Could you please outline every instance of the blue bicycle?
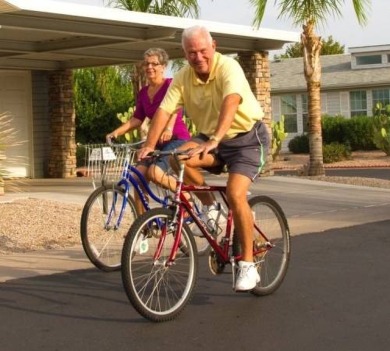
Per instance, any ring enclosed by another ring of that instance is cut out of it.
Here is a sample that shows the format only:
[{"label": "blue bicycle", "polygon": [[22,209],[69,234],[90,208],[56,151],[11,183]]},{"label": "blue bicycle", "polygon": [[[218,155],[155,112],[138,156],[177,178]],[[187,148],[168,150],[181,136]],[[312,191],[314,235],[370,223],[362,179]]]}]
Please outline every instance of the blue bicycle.
[{"label": "blue bicycle", "polygon": [[[83,208],[81,217],[80,228],[81,239],[83,248],[91,263],[103,271],[108,272],[121,269],[121,256],[124,240],[131,226],[138,215],[132,190],[133,188],[141,201],[143,208],[147,211],[153,207],[168,207],[172,200],[172,196],[169,191],[158,186],[149,184],[143,175],[137,170],[135,159],[137,147],[140,143],[135,144],[87,145],[86,149],[88,164],[88,174],[92,177],[95,190],[89,196]],[[195,237],[199,254],[203,254],[210,248],[206,239],[202,237]],[[196,197],[192,196],[192,201],[197,212],[200,212],[201,205]],[[101,186],[96,186],[96,179],[100,180]]]}]

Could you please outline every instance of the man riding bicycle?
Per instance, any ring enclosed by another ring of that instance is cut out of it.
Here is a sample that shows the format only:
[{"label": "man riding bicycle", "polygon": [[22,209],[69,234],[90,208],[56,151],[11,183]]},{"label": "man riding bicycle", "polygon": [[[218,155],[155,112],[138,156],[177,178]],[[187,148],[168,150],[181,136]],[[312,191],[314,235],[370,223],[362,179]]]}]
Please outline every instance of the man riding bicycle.
[{"label": "man riding bicycle", "polygon": [[[265,164],[269,143],[269,135],[266,127],[261,121],[264,114],[259,103],[251,90],[242,68],[236,60],[216,52],[216,44],[206,27],[194,26],[184,30],[182,36],[182,47],[189,64],[181,69],[175,76],[162,103],[154,116],[146,142],[138,154],[141,159],[154,149],[170,115],[180,108],[185,106],[186,114],[196,126],[198,134],[179,148],[182,149],[192,148],[189,154],[190,158],[184,160],[186,169],[185,180],[186,184],[205,185],[204,178],[198,168],[213,168],[213,171],[220,170],[226,165],[228,170],[227,191],[228,202],[233,214],[234,224],[240,239],[242,254],[235,286],[236,291],[252,290],[261,279],[253,263],[253,217],[247,199],[247,194],[250,186]],[[214,202],[211,194],[204,193],[199,197],[204,205],[210,205]],[[216,148],[216,153],[208,153]]]}]

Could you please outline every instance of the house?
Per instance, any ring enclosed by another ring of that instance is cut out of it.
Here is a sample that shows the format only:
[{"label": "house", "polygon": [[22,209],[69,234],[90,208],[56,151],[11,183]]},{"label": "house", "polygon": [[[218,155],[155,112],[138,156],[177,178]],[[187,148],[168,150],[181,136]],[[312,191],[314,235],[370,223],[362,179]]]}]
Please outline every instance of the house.
[{"label": "house", "polygon": [[72,90],[72,69],[86,67],[127,64],[139,61],[144,51],[153,46],[165,48],[171,59],[182,58],[181,33],[183,29],[195,25],[205,25],[217,42],[218,51],[225,53],[238,53],[252,87],[257,97],[264,107],[267,121],[270,121],[269,72],[268,51],[281,49],[285,43],[299,42],[299,33],[261,28],[255,31],[252,27],[166,16],[70,3],[53,2],[48,0],[0,0],[0,113],[8,111],[12,116],[12,127],[18,131],[19,141],[26,141],[19,146],[8,150],[7,160],[17,157],[18,162],[5,164],[12,176],[38,178],[47,177],[58,178],[75,176],[76,170],[75,120]]},{"label": "house", "polygon": [[[321,108],[322,114],[333,115],[341,115],[349,118],[359,115],[365,115],[372,116],[374,107],[376,103],[390,104],[390,45],[355,47],[349,49],[349,54],[321,56],[322,75],[321,80]],[[307,131],[308,116],[307,91],[303,70],[303,58],[292,58],[279,60],[270,63],[271,79],[271,94],[272,116],[273,120],[280,120],[280,116],[285,116],[285,129],[289,134],[284,143],[284,148],[287,148],[288,143],[294,136],[299,135]]]}]

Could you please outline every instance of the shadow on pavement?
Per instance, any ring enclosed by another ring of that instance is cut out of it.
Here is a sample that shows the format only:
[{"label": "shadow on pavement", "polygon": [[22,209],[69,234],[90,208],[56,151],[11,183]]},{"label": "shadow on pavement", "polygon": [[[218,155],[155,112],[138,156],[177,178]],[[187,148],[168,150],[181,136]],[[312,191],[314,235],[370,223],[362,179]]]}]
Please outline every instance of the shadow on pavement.
[{"label": "shadow on pavement", "polygon": [[95,269],[77,270],[59,274],[9,281],[0,285],[0,313],[2,317],[1,337],[3,350],[100,350],[200,350],[223,350],[236,347],[242,350],[327,350],[387,350],[390,340],[388,325],[390,310],[389,297],[390,237],[387,232],[390,225],[390,220],[345,228],[329,230],[322,233],[300,235],[292,238],[292,255],[291,264],[285,281],[277,292],[267,297],[257,298],[249,294],[236,294],[231,291],[230,273],[214,277],[208,271],[206,258],[201,258],[200,277],[193,300],[175,321],[161,324],[154,324],[145,320],[137,314],[128,301],[122,286],[120,273],[104,273]]}]

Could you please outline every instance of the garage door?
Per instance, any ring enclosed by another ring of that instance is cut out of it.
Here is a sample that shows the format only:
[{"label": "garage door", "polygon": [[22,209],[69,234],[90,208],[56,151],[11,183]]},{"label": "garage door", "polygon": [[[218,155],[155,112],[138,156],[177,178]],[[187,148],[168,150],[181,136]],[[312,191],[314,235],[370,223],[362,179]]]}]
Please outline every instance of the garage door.
[{"label": "garage door", "polygon": [[17,132],[16,137],[19,145],[9,147],[6,151],[6,156],[5,167],[12,177],[27,177],[31,176],[30,172],[31,152],[30,148],[32,131],[31,124],[31,76],[29,72],[7,71],[0,71],[0,113],[9,112],[11,116],[11,127]]}]

